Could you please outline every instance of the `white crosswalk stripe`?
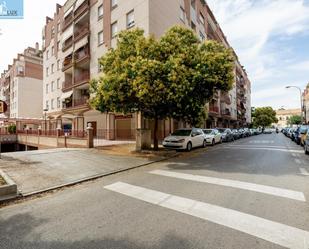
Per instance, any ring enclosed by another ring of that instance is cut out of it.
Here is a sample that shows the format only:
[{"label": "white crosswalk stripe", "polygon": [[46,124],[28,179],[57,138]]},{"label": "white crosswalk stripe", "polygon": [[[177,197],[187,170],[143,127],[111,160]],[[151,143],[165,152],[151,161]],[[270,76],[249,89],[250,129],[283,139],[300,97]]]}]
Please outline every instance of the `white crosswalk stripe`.
[{"label": "white crosswalk stripe", "polygon": [[306,201],[304,194],[301,192],[285,189],[274,187],[263,185],[255,184],[247,182],[238,181],[226,179],[218,178],[203,176],[188,174],[181,173],[163,170],[154,170],[149,173],[153,174],[181,179],[212,184],[241,189],[272,195],[304,202]]},{"label": "white crosswalk stripe", "polygon": [[103,187],[106,189],[112,191],[149,203],[189,215],[218,224],[237,230],[287,248],[300,249],[309,248],[309,232],[283,224],[255,216],[230,209],[221,207],[203,202],[177,196],[125,183],[121,182],[119,182]]}]

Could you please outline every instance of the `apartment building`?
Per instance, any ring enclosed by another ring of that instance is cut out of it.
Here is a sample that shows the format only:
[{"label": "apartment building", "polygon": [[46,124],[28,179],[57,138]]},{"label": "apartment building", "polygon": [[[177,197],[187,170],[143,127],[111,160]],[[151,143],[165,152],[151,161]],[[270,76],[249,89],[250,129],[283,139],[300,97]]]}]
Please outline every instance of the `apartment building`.
[{"label": "apartment building", "polygon": [[[130,137],[136,128],[150,128],[153,124],[136,114],[126,115],[114,113],[102,114],[90,108],[88,104],[89,95],[89,79],[98,77],[101,71],[98,61],[109,49],[116,46],[117,33],[122,30],[138,27],[143,29],[146,35],[153,34],[157,37],[161,36],[166,30],[175,25],[181,25],[192,28],[201,40],[214,39],[223,43],[226,47],[230,47],[219,25],[205,1],[201,0],[104,0],[68,0],[63,6],[57,5],[53,18],[46,17],[46,24],[43,30],[44,87],[43,91],[44,101],[44,109],[48,116],[48,124],[51,129],[60,127],[76,130],[84,130],[90,122],[95,131],[105,130],[107,139],[124,139]],[[251,108],[250,103],[250,83],[246,73],[236,58],[235,63],[235,82],[232,90],[228,93],[222,93],[218,92],[209,105],[209,118],[205,123],[205,127],[238,125],[250,123]],[[172,129],[185,125],[180,122],[169,120],[161,122],[159,131],[162,136],[169,133]],[[238,93],[240,86],[243,92]],[[61,69],[57,66],[61,64]]]},{"label": "apartment building", "polygon": [[309,124],[309,83],[303,93],[303,106],[304,120],[306,124]]},{"label": "apartment building", "polygon": [[289,126],[288,122],[291,116],[296,116],[294,115],[300,116],[301,114],[301,110],[299,109],[284,109],[282,108],[276,111],[276,116],[278,120],[278,123],[276,124],[272,124],[280,128],[283,128]]},{"label": "apartment building", "polygon": [[42,118],[42,101],[43,97],[42,90],[43,77],[42,73],[43,69],[43,65],[42,52],[39,48],[38,42],[35,47],[36,48],[29,47],[22,53],[17,55],[12,64],[7,67],[9,68],[1,74],[0,83],[0,99],[5,101],[8,106],[7,112],[2,115],[3,118],[18,119]]}]

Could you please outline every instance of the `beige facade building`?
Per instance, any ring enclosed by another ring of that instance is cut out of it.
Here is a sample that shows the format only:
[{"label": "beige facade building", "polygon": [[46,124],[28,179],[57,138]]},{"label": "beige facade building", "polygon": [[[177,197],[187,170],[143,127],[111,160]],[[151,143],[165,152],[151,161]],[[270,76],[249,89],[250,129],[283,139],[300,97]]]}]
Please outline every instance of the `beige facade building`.
[{"label": "beige facade building", "polygon": [[304,106],[303,104],[304,111],[304,115],[305,123],[309,124],[309,83],[304,91],[303,96]]},{"label": "beige facade building", "polygon": [[280,109],[276,111],[276,116],[278,120],[278,123],[276,124],[275,125],[280,128],[283,128],[289,126],[288,122],[291,116],[297,115],[300,116],[301,114],[301,110],[299,109],[286,109],[288,110],[282,109]]},{"label": "beige facade building", "polygon": [[[63,6],[57,5],[53,18],[46,17],[46,24],[43,30],[43,59],[44,63],[43,96],[44,108],[48,118],[47,129],[54,129],[58,127],[75,130],[84,130],[90,122],[93,126],[96,135],[100,135],[108,139],[124,139],[133,138],[136,128],[150,128],[152,123],[135,114],[125,115],[114,113],[102,114],[90,108],[88,104],[89,96],[89,79],[98,77],[100,73],[100,67],[98,61],[109,49],[116,46],[117,33],[122,30],[138,27],[143,29],[146,35],[153,34],[157,37],[161,36],[166,30],[175,25],[181,25],[192,28],[201,40],[214,39],[223,43],[226,47],[230,47],[220,27],[208,6],[205,0],[103,0],[68,0]],[[204,127],[224,127],[245,125],[251,123],[251,104],[250,100],[251,88],[247,74],[239,62],[235,53],[236,58],[235,65],[235,82],[232,90],[228,93],[217,93],[213,100],[209,103],[209,116]],[[184,126],[181,122],[169,120],[161,121],[159,134],[163,137],[177,127]]]},{"label": "beige facade building", "polygon": [[17,55],[12,64],[7,67],[9,68],[1,74],[0,83],[0,99],[5,101],[8,105],[8,109],[6,113],[2,114],[1,118],[20,119],[42,118],[42,102],[43,96],[42,92],[43,74],[42,76],[43,68],[43,63],[42,52],[39,48],[39,44],[37,43],[35,48],[28,47],[23,53]]}]

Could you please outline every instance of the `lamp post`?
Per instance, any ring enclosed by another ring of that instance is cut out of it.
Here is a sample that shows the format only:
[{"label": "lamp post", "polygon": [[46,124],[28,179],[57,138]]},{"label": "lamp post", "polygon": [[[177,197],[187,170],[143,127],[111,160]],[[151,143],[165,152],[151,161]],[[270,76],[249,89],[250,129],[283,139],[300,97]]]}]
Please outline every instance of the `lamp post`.
[{"label": "lamp post", "polygon": [[46,108],[42,111],[44,111],[44,115],[45,127],[44,126],[45,130],[45,134],[47,134],[47,115],[48,109]]},{"label": "lamp post", "polygon": [[299,90],[300,95],[301,107],[301,124],[303,124],[303,119],[304,121],[303,116],[303,104],[302,89],[300,87],[296,86],[286,86],[287,89],[291,88],[295,88]]}]

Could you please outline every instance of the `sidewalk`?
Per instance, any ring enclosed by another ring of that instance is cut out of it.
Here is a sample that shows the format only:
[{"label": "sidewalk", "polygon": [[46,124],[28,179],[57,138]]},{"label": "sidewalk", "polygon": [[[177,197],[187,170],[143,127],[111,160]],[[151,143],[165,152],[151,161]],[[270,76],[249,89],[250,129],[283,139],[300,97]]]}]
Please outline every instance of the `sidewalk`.
[{"label": "sidewalk", "polygon": [[5,153],[0,161],[0,168],[4,171],[14,180],[18,187],[19,192],[24,196],[64,186],[110,174],[120,171],[144,165],[165,159],[167,157],[142,157],[126,156],[106,154],[101,151],[93,149],[52,149],[48,150],[22,152]]}]

